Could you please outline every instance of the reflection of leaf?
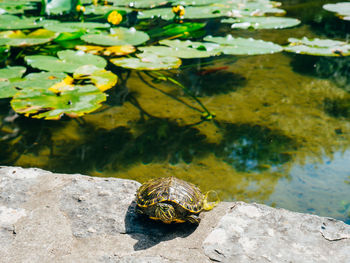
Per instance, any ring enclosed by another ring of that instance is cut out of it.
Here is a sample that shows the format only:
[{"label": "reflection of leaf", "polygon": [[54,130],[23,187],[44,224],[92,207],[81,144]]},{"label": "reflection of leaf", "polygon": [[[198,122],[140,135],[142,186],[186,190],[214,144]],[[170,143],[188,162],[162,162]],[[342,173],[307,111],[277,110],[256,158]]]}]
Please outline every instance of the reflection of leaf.
[{"label": "reflection of leaf", "polygon": [[56,14],[56,15],[60,15],[65,12],[69,12],[76,7],[74,5],[75,1],[67,0],[50,0],[52,1],[48,1],[45,11],[47,15]]},{"label": "reflection of leaf", "polygon": [[111,29],[112,34],[102,34],[104,33],[96,34],[86,34],[81,37],[81,39],[89,43],[106,46],[112,46],[133,45],[139,45],[145,42],[149,39],[149,36],[145,33],[141,31],[137,31],[136,29],[132,28],[127,28],[120,27]]},{"label": "reflection of leaf", "polygon": [[338,16],[340,16],[340,18],[346,20],[350,20],[350,3],[348,2],[338,2],[340,3],[330,4],[326,4],[322,7],[326,10],[337,13]]},{"label": "reflection of leaf", "polygon": [[104,69],[101,69],[96,67],[92,65],[86,65],[79,68],[75,71],[73,75],[74,79],[79,80],[90,80],[96,87],[102,91],[104,91],[109,89],[113,87],[117,82],[117,76],[111,72]]},{"label": "reflection of leaf", "polygon": [[170,53],[163,55],[146,52],[137,54],[137,58],[127,58],[127,57],[111,59],[110,61],[114,64],[118,66],[128,68],[142,70],[160,70],[165,69],[178,68],[181,64],[181,60],[177,57],[169,56]]},{"label": "reflection of leaf", "polygon": [[293,38],[288,39],[290,43],[289,46],[284,47],[285,52],[286,51],[300,54],[304,54],[320,56],[350,56],[350,46],[347,42],[339,41],[328,39],[319,39],[317,38],[313,39],[309,39],[305,37],[301,39],[297,39]]},{"label": "reflection of leaf", "polygon": [[42,118],[54,120],[59,119],[65,114],[71,117],[78,117],[91,112],[99,108],[102,102],[106,100],[106,94],[102,92],[94,86],[89,85],[87,86],[75,86],[73,90],[67,90],[57,94],[49,90],[34,90],[28,89],[18,92],[11,101],[11,106],[17,113],[21,113],[28,117],[29,116],[33,118]]},{"label": "reflection of leaf", "polygon": [[53,20],[42,20],[36,17],[32,17],[28,18],[26,17],[20,18],[16,16],[12,15],[8,15],[4,14],[6,15],[0,15],[0,29],[10,30],[23,29],[38,28],[43,26],[46,24],[56,23],[59,21]]},{"label": "reflection of leaf", "polygon": [[78,50],[81,50],[87,53],[94,54],[94,55],[111,56],[119,56],[126,55],[132,53],[136,51],[135,47],[131,45],[115,46],[107,47],[88,45],[78,45],[74,47]]},{"label": "reflection of leaf", "polygon": [[0,32],[0,45],[21,46],[28,46],[42,44],[50,41],[54,39],[57,35],[58,34],[53,32],[45,29],[39,29],[37,30],[32,32],[28,34],[23,33],[23,32],[18,30],[16,31],[8,31]]},{"label": "reflection of leaf", "polygon": [[240,18],[234,18],[224,19],[220,21],[223,23],[228,23],[232,24],[231,28],[244,29],[279,29],[291,27],[298,25],[300,22],[298,19],[282,17],[242,17]]},{"label": "reflection of leaf", "polygon": [[235,38],[230,35],[225,36],[227,37],[216,37],[208,36],[203,39],[206,41],[213,42],[218,44],[221,46],[217,49],[228,55],[249,55],[266,54],[270,54],[282,51],[282,47],[274,43],[261,40],[257,40],[250,38]]},{"label": "reflection of leaf", "polygon": [[38,68],[42,70],[57,72],[65,72],[72,73],[79,67],[85,65],[95,65],[96,67],[103,68],[106,66],[106,61],[101,57],[94,55],[85,53],[81,51],[63,50],[65,51],[59,51],[57,54],[59,58],[48,56],[39,55],[27,56],[25,57],[25,61],[34,68]]}]

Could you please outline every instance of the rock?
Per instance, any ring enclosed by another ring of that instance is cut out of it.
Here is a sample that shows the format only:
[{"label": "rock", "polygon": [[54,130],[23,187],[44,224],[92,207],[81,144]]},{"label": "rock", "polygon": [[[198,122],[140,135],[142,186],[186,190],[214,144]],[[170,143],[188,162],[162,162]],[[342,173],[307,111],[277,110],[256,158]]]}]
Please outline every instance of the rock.
[{"label": "rock", "polygon": [[188,224],[174,224],[168,225],[147,219],[135,213],[135,193],[140,184],[134,181],[114,178],[97,178],[81,175],[56,174],[38,169],[26,169],[15,167],[0,167],[0,262],[104,262],[108,263],[159,262],[169,263],[178,262],[292,262],[349,262],[350,254],[350,226],[333,219],[297,213],[256,204],[222,202],[214,210],[201,214],[202,220],[199,226]]},{"label": "rock", "polygon": [[231,207],[229,212],[221,218],[216,228],[208,235],[203,244],[203,248],[207,256],[214,261],[221,262],[345,262],[350,262],[350,226],[342,222],[329,218],[320,217],[312,215],[291,212],[284,209],[275,209],[264,205],[252,204],[247,204],[242,202],[238,202]]}]

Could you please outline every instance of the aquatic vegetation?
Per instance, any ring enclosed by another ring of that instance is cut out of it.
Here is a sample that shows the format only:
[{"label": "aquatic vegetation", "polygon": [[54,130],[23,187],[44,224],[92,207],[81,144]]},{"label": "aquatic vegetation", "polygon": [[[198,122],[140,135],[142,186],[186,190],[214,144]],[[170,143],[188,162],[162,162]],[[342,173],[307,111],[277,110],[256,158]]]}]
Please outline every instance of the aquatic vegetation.
[{"label": "aquatic vegetation", "polygon": [[323,8],[328,11],[336,13],[338,17],[344,20],[350,20],[350,3],[346,2],[338,2],[340,3],[332,4],[327,4],[323,5]]}]

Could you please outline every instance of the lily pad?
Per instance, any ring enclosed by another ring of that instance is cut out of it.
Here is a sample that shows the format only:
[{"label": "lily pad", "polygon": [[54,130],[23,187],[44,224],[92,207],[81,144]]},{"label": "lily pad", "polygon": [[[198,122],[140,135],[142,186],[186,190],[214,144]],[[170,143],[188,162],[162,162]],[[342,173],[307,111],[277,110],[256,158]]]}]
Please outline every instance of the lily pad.
[{"label": "lily pad", "polygon": [[0,32],[0,45],[19,46],[23,47],[24,46],[28,46],[37,45],[49,42],[54,39],[57,35],[57,33],[44,29],[38,29],[28,34],[23,33],[25,32],[19,30],[15,31],[8,31]]},{"label": "lily pad", "polygon": [[79,68],[74,72],[73,76],[75,80],[84,80],[91,81],[99,90],[103,91],[107,90],[111,88],[116,84],[118,79],[116,75],[111,72],[104,69],[98,68],[96,66],[90,65],[86,65]]},{"label": "lily pad", "polygon": [[168,55],[172,53],[168,53],[167,55],[162,55],[149,52],[144,52],[136,55],[138,56],[130,58],[125,57],[112,59],[110,61],[117,66],[127,68],[141,70],[165,70],[170,69],[177,68],[181,65],[181,61],[178,57],[170,56]]},{"label": "lily pad", "polygon": [[165,56],[169,54],[177,57],[189,59],[192,58],[200,58],[214,56],[218,55],[222,52],[218,49],[219,45],[211,43],[199,42],[195,42],[188,40],[184,41],[176,40],[163,40],[159,42],[161,45],[165,45],[168,47],[162,46],[156,46],[140,47],[139,49],[145,52],[151,52],[160,55]]},{"label": "lily pad", "polygon": [[131,45],[115,46],[106,47],[90,45],[78,45],[74,47],[78,50],[81,50],[87,53],[94,54],[94,55],[111,56],[119,56],[126,55],[132,53],[136,51],[135,47]]},{"label": "lily pad", "polygon": [[92,5],[88,5],[90,6],[86,6],[86,12],[85,10],[84,14],[102,15],[105,15],[113,11],[118,11],[119,13],[126,12],[124,13],[129,13],[133,11],[133,9],[126,7],[115,6],[107,5],[97,5],[99,6]]},{"label": "lily pad", "polygon": [[134,1],[126,0],[109,0],[109,1],[114,3],[115,6],[126,6],[134,8],[153,8],[157,6],[160,6],[165,5],[169,2],[172,2],[168,0],[132,0]]},{"label": "lily pad", "polygon": [[0,70],[0,98],[6,98],[14,96],[16,94],[17,90],[12,87],[10,83],[15,82],[25,73],[26,69],[27,68],[19,66],[15,66],[13,67],[9,67],[1,69]]},{"label": "lily pad", "polygon": [[59,93],[55,93],[49,90],[32,90],[28,89],[18,92],[11,101],[12,108],[18,113],[23,114],[28,117],[37,118],[44,118],[50,120],[55,120],[59,119],[64,115],[72,117],[78,117],[94,111],[100,107],[102,102],[106,100],[106,94],[100,91],[97,87],[90,85],[86,86],[75,86],[73,90],[66,90]]},{"label": "lily pad", "polygon": [[[147,32],[152,38],[156,37],[160,37],[177,36],[180,38],[186,38],[191,37],[197,33],[198,33],[200,29],[205,28],[203,27],[207,24],[203,23],[195,23],[185,22],[187,23],[176,24],[178,23],[173,23],[160,28],[158,28],[152,29]],[[203,33],[205,33],[204,30]]]},{"label": "lily pad", "polygon": [[220,21],[223,23],[228,23],[232,24],[231,28],[242,29],[281,29],[286,28],[293,27],[299,24],[300,24],[300,20],[292,18],[280,17],[242,17],[240,18],[234,18],[224,19]]},{"label": "lily pad", "polygon": [[87,31],[98,28],[108,28],[111,26],[107,23],[87,22],[65,22],[61,23],[58,23],[45,25],[44,28],[51,31],[56,32],[62,33],[67,32],[71,32],[69,33],[80,31],[80,30]]},{"label": "lily pad", "polygon": [[290,42],[289,46],[284,47],[285,51],[291,52],[299,54],[305,54],[319,56],[350,56],[350,44],[346,42],[333,40],[329,39],[319,39],[317,38],[313,39],[309,39],[305,37],[301,39],[291,38],[287,40]]},{"label": "lily pad", "polygon": [[26,10],[32,10],[36,8],[29,2],[27,1],[16,1],[10,0],[12,1],[4,1],[0,2],[0,14],[6,13],[11,14],[24,14],[22,13]]},{"label": "lily pad", "polygon": [[45,25],[49,24],[58,23],[58,21],[54,20],[44,20],[40,18],[36,17],[31,17],[29,18],[25,17],[19,18],[18,16],[3,14],[5,15],[0,15],[0,29],[7,30],[29,29],[34,28],[39,28],[44,26]]},{"label": "lily pad", "polygon": [[[19,78],[22,74],[24,67],[13,67],[10,69],[14,68],[18,71],[17,75],[13,75],[15,71],[9,76],[14,76],[6,81],[0,82],[0,97],[3,98],[12,97],[18,92],[24,89],[28,89],[45,90],[57,83],[63,80],[67,76],[62,73],[47,73],[49,72],[32,73],[28,75],[23,78]],[[4,74],[9,71],[3,71]]]},{"label": "lily pad", "polygon": [[149,36],[145,33],[141,31],[137,31],[136,29],[132,28],[127,28],[120,27],[111,29],[112,33],[110,34],[106,34],[102,33],[98,34],[86,34],[81,37],[81,39],[89,43],[105,46],[111,46],[134,45],[139,45],[149,40]]},{"label": "lily pad", "polygon": [[257,40],[250,38],[235,38],[230,35],[225,36],[227,37],[218,37],[208,36],[203,39],[206,41],[213,42],[220,45],[219,51],[220,49],[224,54],[231,55],[251,55],[266,54],[270,54],[283,51],[282,47],[274,43],[261,40]]},{"label": "lily pad", "polygon": [[85,53],[81,51],[64,50],[57,53],[58,57],[40,55],[26,56],[25,59],[26,63],[30,65],[35,68],[48,71],[57,72],[63,72],[72,73],[81,66],[86,65],[94,65],[99,68],[105,68],[107,64],[106,60],[101,57],[94,55]]},{"label": "lily pad", "polygon": [[327,4],[323,5],[323,8],[328,11],[333,12],[334,12],[342,19],[346,20],[350,20],[350,3],[348,2],[338,2],[340,3],[332,4]]}]

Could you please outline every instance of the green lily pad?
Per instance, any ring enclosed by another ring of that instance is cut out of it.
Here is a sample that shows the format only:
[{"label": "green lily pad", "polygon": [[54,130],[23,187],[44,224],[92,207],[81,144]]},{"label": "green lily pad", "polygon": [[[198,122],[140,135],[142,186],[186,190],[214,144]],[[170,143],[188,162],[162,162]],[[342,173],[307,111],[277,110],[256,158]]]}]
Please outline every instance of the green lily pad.
[{"label": "green lily pad", "polygon": [[299,24],[300,24],[300,20],[292,18],[280,17],[242,17],[240,18],[234,18],[224,19],[220,21],[223,23],[228,23],[232,24],[231,28],[242,29],[281,29],[286,28],[293,27]]},{"label": "green lily pad", "polygon": [[160,28],[158,28],[152,29],[147,32],[152,38],[158,37],[162,37],[175,36],[186,38],[195,35],[195,32],[203,28],[206,24],[204,23],[191,23],[187,22],[189,23],[180,23],[182,24],[173,23]]},{"label": "green lily pad", "polygon": [[96,66],[90,65],[84,65],[76,70],[73,75],[74,79],[79,80],[87,80],[92,82],[99,90],[103,91],[107,90],[111,88],[116,84],[118,79],[117,75],[116,75],[111,72],[104,69],[98,68]]},{"label": "green lily pad", "polygon": [[313,39],[309,39],[305,37],[300,39],[291,38],[287,40],[290,42],[289,46],[284,47],[285,51],[291,52],[299,54],[305,54],[319,56],[350,56],[350,44],[346,42],[327,39],[319,39],[317,38]]},{"label": "green lily pad", "polygon": [[11,83],[16,81],[21,78],[21,76],[25,73],[26,69],[27,68],[19,66],[15,66],[13,67],[9,67],[1,69],[0,70],[0,98],[8,98],[13,96],[16,94],[17,90],[11,87]]},{"label": "green lily pad", "polygon": [[126,7],[115,6],[107,5],[97,5],[99,6],[92,5],[88,5],[90,6],[86,6],[86,12],[85,10],[84,14],[102,15],[105,15],[113,11],[118,11],[119,13],[126,12],[124,13],[129,13],[133,11],[133,9]]},{"label": "green lily pad", "polygon": [[35,9],[35,5],[34,7],[30,2],[26,1],[16,1],[10,0],[12,1],[4,1],[0,2],[0,14],[6,13],[11,14],[24,14],[22,13],[26,10],[31,10]]},{"label": "green lily pad", "polygon": [[136,55],[138,56],[130,58],[125,57],[112,59],[110,61],[117,66],[127,68],[141,70],[165,70],[170,69],[177,68],[181,65],[181,61],[178,57],[170,56],[168,55],[172,53],[168,53],[167,55],[162,55],[149,52],[144,52]]},{"label": "green lily pad", "polygon": [[350,3],[348,2],[338,2],[340,3],[332,4],[327,4],[323,5],[323,8],[328,11],[333,12],[334,12],[342,19],[346,20],[350,20]]},{"label": "green lily pad", "polygon": [[220,45],[219,51],[220,49],[224,54],[231,55],[251,55],[266,54],[270,54],[283,51],[282,47],[274,43],[261,40],[257,40],[250,38],[235,38],[230,35],[225,36],[227,37],[218,37],[208,36],[203,39],[206,41],[213,42]]},{"label": "green lily pad", "polygon": [[107,64],[106,60],[104,58],[94,55],[85,53],[81,51],[64,50],[57,52],[58,58],[51,56],[36,55],[30,56],[26,56],[25,59],[26,63],[30,65],[35,68],[48,71],[57,72],[63,72],[72,73],[81,66],[86,65],[94,65],[99,68],[105,68]]},{"label": "green lily pad", "polygon": [[141,31],[137,31],[136,29],[132,28],[127,28],[119,27],[111,29],[112,33],[110,34],[106,34],[102,33],[98,34],[86,34],[81,37],[81,39],[89,43],[106,46],[111,46],[132,45],[136,46],[141,44],[149,40],[149,36],[145,33]]},{"label": "green lily pad", "polygon": [[37,45],[49,42],[54,39],[57,35],[57,33],[44,29],[38,29],[28,34],[23,33],[25,32],[19,30],[15,31],[8,31],[0,32],[0,45],[19,46],[28,46]]},{"label": "green lily pad", "polygon": [[163,56],[170,54],[177,57],[189,59],[194,58],[201,58],[219,55],[222,52],[216,48],[220,45],[210,43],[194,42],[187,40],[188,41],[172,40],[164,40],[159,42],[160,43],[168,46],[156,46],[140,47],[139,50],[146,52],[157,54]]},{"label": "green lily pad", "polygon": [[[53,85],[62,81],[67,75],[63,73],[47,73],[49,72],[32,73],[28,75],[23,78],[19,78],[22,74],[19,73],[23,72],[23,67],[15,67],[18,68],[18,74],[8,80],[9,81],[0,82],[0,97],[3,98],[13,97],[18,91],[25,89],[30,89],[45,90]],[[4,70],[4,75],[6,72]]]},{"label": "green lily pad", "polygon": [[61,22],[63,23],[48,24],[43,27],[50,31],[62,33],[67,32],[73,33],[82,30],[87,31],[98,28],[108,28],[111,26],[107,23],[87,22]]},{"label": "green lily pad", "polygon": [[19,18],[18,16],[3,14],[5,15],[0,15],[0,29],[7,30],[29,29],[43,27],[44,25],[51,24],[59,22],[55,20],[42,20],[41,18],[35,17],[31,17],[29,18],[25,17]]},{"label": "green lily pad", "polygon": [[110,2],[113,2],[115,6],[126,6],[134,8],[153,8],[157,6],[160,6],[165,5],[169,2],[171,1],[167,0],[132,0],[134,1],[126,0],[110,0]]},{"label": "green lily pad", "polygon": [[50,120],[55,120],[59,119],[64,115],[72,117],[78,117],[94,111],[100,107],[102,102],[106,100],[106,94],[102,92],[96,87],[91,85],[85,86],[74,86],[74,90],[66,90],[59,93],[55,93],[49,90],[32,90],[28,89],[18,92],[11,101],[11,106],[17,113],[24,114],[28,117],[37,118],[44,118]]},{"label": "green lily pad", "polygon": [[215,0],[178,0],[171,3],[173,4],[171,5],[175,6],[179,5],[186,6],[197,6],[208,5],[215,4],[219,1]]}]

